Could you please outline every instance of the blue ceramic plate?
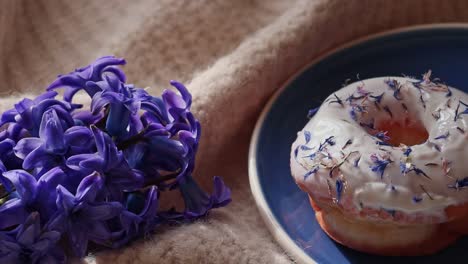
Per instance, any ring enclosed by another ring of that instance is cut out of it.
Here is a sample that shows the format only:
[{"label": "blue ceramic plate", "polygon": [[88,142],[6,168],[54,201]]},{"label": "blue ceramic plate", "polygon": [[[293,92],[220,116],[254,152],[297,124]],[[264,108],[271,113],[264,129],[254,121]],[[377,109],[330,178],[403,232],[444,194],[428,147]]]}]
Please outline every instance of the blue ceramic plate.
[{"label": "blue ceramic plate", "polygon": [[306,117],[308,110],[318,106],[319,102],[341,86],[346,79],[356,80],[357,74],[362,79],[383,76],[396,76],[401,75],[420,76],[431,68],[435,77],[439,77],[449,85],[468,92],[468,26],[451,24],[408,28],[384,33],[354,42],[336,50],[317,60],[287,82],[285,86],[276,93],[265,108],[257,124],[251,143],[249,158],[249,172],[252,191],[264,220],[279,243],[300,262],[307,263],[409,263],[468,263],[468,239],[462,239],[458,243],[435,255],[422,257],[382,257],[361,253],[342,246],[332,241],[321,229],[315,219],[306,194],[300,191],[291,177],[289,166],[290,147],[298,132],[309,121]]}]

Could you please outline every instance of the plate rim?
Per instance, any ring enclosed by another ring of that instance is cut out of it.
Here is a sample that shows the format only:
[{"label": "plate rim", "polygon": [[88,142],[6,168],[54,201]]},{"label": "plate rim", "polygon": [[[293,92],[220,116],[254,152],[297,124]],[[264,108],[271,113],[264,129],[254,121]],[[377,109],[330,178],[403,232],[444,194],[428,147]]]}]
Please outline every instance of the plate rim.
[{"label": "plate rim", "polygon": [[274,216],[266,200],[258,177],[257,162],[255,157],[258,149],[258,138],[266,117],[273,105],[290,84],[307,69],[317,64],[321,61],[334,54],[360,44],[377,39],[401,33],[408,33],[426,30],[443,29],[449,30],[452,29],[468,29],[468,23],[434,23],[432,24],[416,25],[396,28],[379,32],[355,39],[325,52],[303,66],[286,80],[271,96],[263,108],[256,122],[249,145],[248,160],[248,171],[250,188],[258,210],[265,224],[276,241],[285,252],[292,257],[295,262],[307,264],[316,264],[317,262],[307,254],[296,244],[282,227]]}]

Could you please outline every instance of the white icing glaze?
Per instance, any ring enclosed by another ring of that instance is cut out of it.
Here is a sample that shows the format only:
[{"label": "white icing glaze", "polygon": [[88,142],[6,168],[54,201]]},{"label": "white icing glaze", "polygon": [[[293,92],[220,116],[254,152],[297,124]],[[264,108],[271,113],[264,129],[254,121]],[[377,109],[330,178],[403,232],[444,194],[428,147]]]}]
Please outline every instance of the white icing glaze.
[{"label": "white icing glaze", "polygon": [[[440,222],[446,221],[444,209],[448,206],[462,204],[468,201],[468,188],[457,188],[457,181],[461,181],[468,176],[467,164],[468,160],[468,114],[460,115],[454,122],[457,106],[459,114],[468,108],[458,101],[468,103],[468,95],[456,89],[439,84],[435,84],[426,78],[416,87],[413,83],[419,80],[398,77],[383,77],[356,82],[345,87],[335,93],[326,99],[316,114],[300,132],[291,149],[291,169],[293,178],[315,198],[332,198],[338,204],[351,211],[358,211],[364,208],[380,209],[400,211],[406,214],[419,214],[428,215]],[[408,117],[413,121],[422,124],[429,134],[428,140],[422,144],[410,146],[412,151],[407,158],[404,153],[406,147],[382,146],[376,143],[379,139],[370,134],[379,131],[364,128],[360,123],[368,124],[374,119],[376,124],[385,120],[402,121]],[[380,172],[371,170],[377,163],[370,157],[375,154],[381,160],[392,160],[385,168],[381,177]],[[350,102],[366,107],[367,114],[356,111],[356,121],[350,113],[352,108]],[[396,80],[401,88],[395,98],[393,89],[387,84],[389,80]],[[358,87],[363,88],[362,92],[371,92],[365,99],[345,100],[351,96],[357,97],[361,95],[358,91]],[[401,173],[400,162],[416,169],[405,173]],[[317,150],[330,136],[335,144],[324,144],[321,151]],[[338,196],[339,183],[343,183],[339,201]],[[380,102],[376,104],[376,96],[384,94]],[[449,136],[445,138],[435,139],[448,132]],[[359,156],[360,160],[357,167],[353,164]],[[306,133],[310,133],[310,140],[306,143]],[[385,105],[389,108],[392,116],[384,109]],[[424,176],[422,172],[417,173],[417,168],[423,171],[428,177]],[[343,149],[349,139],[353,141]],[[433,162],[437,165],[425,165]],[[315,157],[310,157],[315,152]]]}]

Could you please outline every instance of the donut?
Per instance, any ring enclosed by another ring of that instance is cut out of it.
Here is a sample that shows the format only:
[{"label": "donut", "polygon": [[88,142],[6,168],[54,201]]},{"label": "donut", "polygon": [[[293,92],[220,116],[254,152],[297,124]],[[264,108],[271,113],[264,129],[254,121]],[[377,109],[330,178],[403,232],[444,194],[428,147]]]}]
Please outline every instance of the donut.
[{"label": "donut", "polygon": [[337,242],[351,248],[373,254],[395,256],[412,256],[432,254],[447,247],[468,232],[468,94],[431,79],[429,71],[421,80],[405,77],[384,77],[368,79],[349,84],[329,96],[319,108],[310,110],[308,123],[298,134],[291,148],[290,161],[291,173],[299,188],[308,194],[316,218],[324,232]]}]

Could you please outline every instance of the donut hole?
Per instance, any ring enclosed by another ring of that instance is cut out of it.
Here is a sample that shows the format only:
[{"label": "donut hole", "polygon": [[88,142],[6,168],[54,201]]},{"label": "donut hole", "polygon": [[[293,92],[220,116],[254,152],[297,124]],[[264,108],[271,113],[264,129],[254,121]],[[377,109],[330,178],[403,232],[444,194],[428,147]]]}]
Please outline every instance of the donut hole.
[{"label": "donut hole", "polygon": [[376,129],[380,131],[387,131],[387,135],[391,138],[386,142],[394,146],[398,146],[402,144],[409,146],[418,145],[423,143],[427,141],[429,135],[426,129],[422,123],[408,117],[406,117],[403,121],[387,120],[382,120],[376,124]]}]

